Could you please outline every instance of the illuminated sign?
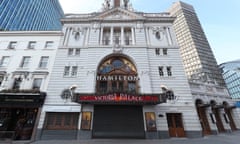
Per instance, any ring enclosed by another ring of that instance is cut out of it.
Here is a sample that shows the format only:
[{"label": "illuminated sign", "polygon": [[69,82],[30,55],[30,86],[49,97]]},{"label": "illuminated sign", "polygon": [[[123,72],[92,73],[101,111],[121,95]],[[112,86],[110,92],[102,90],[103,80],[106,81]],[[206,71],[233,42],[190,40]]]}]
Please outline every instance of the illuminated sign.
[{"label": "illuminated sign", "polygon": [[77,102],[82,103],[99,104],[135,104],[159,104],[160,102],[160,94],[158,95],[148,94],[150,95],[135,95],[123,93],[111,93],[113,94],[99,95],[89,95],[79,94],[77,97]]}]

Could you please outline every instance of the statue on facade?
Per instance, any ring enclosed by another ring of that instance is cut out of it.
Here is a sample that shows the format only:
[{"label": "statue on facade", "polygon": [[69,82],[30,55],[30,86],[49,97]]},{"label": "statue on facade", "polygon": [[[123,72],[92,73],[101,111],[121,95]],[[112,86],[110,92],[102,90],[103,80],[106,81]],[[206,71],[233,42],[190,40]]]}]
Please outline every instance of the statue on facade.
[{"label": "statue on facade", "polygon": [[105,3],[107,9],[111,8],[110,7],[110,1],[112,0],[105,0],[106,5]]},{"label": "statue on facade", "polygon": [[124,0],[124,8],[127,9],[128,7],[129,0]]}]

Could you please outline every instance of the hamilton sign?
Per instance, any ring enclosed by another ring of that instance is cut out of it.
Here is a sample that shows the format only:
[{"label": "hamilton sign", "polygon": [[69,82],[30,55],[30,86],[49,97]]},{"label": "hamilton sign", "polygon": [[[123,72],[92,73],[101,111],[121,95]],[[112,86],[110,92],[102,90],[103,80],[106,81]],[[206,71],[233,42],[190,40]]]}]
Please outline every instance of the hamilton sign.
[{"label": "hamilton sign", "polygon": [[109,75],[105,76],[97,76],[96,79],[98,81],[137,81],[141,79],[137,76],[133,76],[119,75]]}]

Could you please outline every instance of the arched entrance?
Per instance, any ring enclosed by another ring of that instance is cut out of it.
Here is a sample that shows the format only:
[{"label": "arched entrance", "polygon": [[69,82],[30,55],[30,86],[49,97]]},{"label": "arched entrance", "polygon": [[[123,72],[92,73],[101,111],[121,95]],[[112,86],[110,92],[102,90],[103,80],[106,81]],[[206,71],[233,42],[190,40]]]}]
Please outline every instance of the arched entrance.
[{"label": "arched entrance", "polygon": [[138,93],[138,76],[137,71],[135,66],[128,58],[121,56],[113,56],[106,59],[102,62],[98,68],[97,72],[96,85],[96,93],[99,94],[103,94],[117,92],[122,92],[135,94]]},{"label": "arched entrance", "polygon": [[[137,71],[135,66],[128,58],[124,56],[115,55],[106,58],[101,62],[99,66],[97,71],[96,82],[96,94],[101,96],[102,103],[96,104],[94,106],[93,128],[92,135],[93,138],[145,138],[144,123],[143,116],[142,105],[134,103],[140,98],[139,95],[138,82],[139,80]],[[111,101],[111,103],[108,102]]]},{"label": "arched entrance", "polygon": [[226,131],[222,122],[222,120],[220,114],[220,109],[223,108],[223,105],[217,105],[217,103],[213,100],[211,101],[210,102],[211,106],[213,114],[214,114],[216,121],[216,125],[218,129],[218,132],[222,133],[220,132],[225,132]]},{"label": "arched entrance", "polygon": [[212,134],[208,119],[206,113],[206,109],[211,105],[207,104],[205,104],[201,101],[203,100],[197,99],[196,102],[196,107],[200,122],[200,123],[202,127],[202,131],[203,135],[208,135]]},{"label": "arched entrance", "polygon": [[226,121],[230,124],[231,130],[234,130],[232,131],[237,130],[235,123],[232,116],[232,109],[236,107],[234,106],[228,106],[230,105],[226,102],[223,102],[224,110],[226,114],[225,117]]}]

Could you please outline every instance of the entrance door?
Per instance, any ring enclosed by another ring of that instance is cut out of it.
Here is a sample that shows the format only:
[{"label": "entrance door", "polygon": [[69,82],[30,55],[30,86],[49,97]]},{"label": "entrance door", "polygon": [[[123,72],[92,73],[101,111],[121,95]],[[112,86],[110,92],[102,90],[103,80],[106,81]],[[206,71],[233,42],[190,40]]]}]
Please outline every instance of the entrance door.
[{"label": "entrance door", "polygon": [[98,105],[94,107],[93,130],[93,138],[145,138],[144,127],[143,115],[141,106],[124,106]]},{"label": "entrance door", "polygon": [[167,115],[167,119],[168,123],[169,133],[170,137],[185,137],[185,133],[182,120],[182,114],[180,113],[168,113]]},{"label": "entrance door", "polygon": [[232,109],[225,109],[225,111],[229,119],[229,121],[231,129],[232,130],[234,131],[237,130],[234,120],[232,116]]},{"label": "entrance door", "polygon": [[37,108],[4,108],[0,109],[0,121],[2,121],[0,128],[0,131],[6,131],[13,132],[14,130],[15,137],[14,135],[14,140],[27,140],[31,139],[32,133],[35,123],[38,110]]},{"label": "entrance door", "polygon": [[222,122],[219,111],[219,108],[213,108],[212,110],[215,116],[216,120],[216,125],[218,129],[218,133],[219,132],[222,133],[220,132],[225,132],[225,129]]},{"label": "entrance door", "polygon": [[206,113],[206,108],[204,107],[199,107],[198,105],[197,110],[198,114],[202,128],[203,135],[210,135],[211,134],[211,130],[208,119]]}]

